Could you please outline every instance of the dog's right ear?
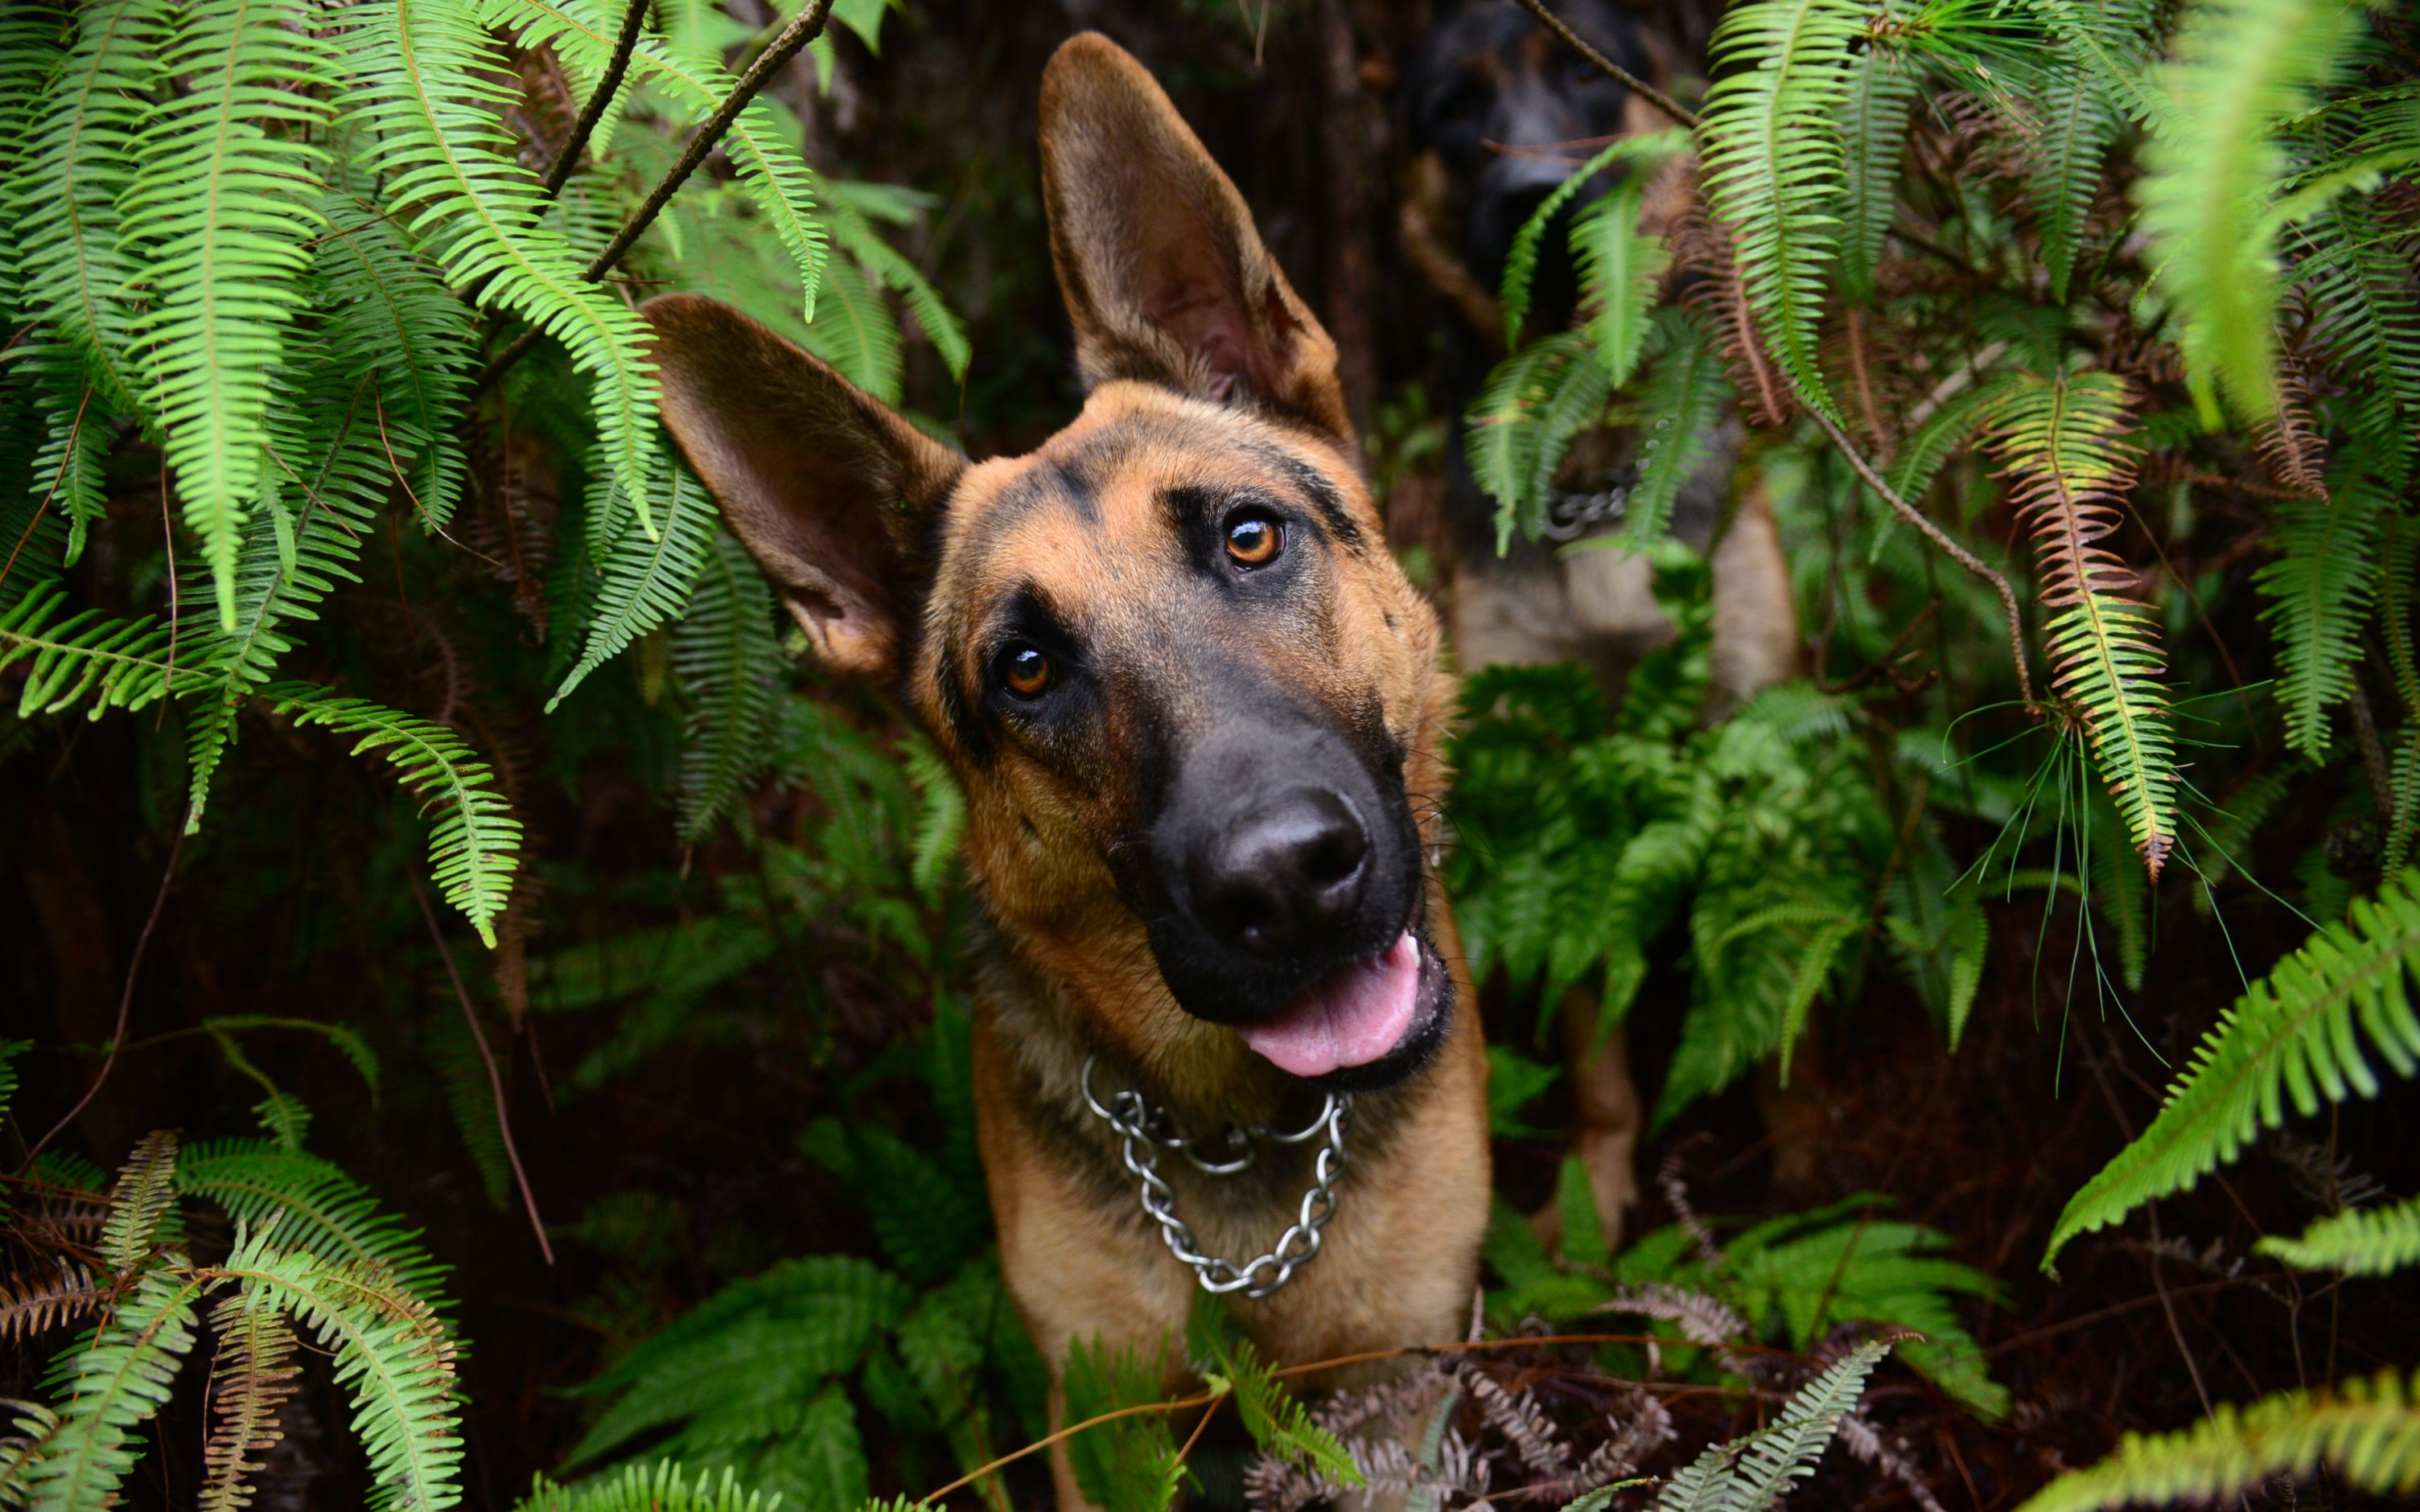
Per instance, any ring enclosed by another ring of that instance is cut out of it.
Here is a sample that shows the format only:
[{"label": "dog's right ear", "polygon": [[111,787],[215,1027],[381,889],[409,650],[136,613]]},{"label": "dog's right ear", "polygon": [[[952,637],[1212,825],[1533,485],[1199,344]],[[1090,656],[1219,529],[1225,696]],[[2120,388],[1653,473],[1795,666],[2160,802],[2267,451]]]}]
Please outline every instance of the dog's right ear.
[{"label": "dog's right ear", "polygon": [[763,568],[827,665],[878,679],[897,671],[898,650],[932,564],[924,561],[930,512],[942,504],[967,464],[963,455],[934,440],[801,348],[737,311],[706,298],[677,295],[653,299],[640,312],[655,332],[650,355],[659,370],[662,417],[694,471],[717,498],[723,518]]}]

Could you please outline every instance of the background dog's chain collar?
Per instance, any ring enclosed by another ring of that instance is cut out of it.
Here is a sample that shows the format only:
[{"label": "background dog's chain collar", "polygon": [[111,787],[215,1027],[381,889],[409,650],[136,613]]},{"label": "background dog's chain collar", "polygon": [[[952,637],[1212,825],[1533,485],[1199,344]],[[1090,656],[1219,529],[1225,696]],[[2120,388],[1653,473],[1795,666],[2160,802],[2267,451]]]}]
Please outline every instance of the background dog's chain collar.
[{"label": "background dog's chain collar", "polygon": [[[1264,1126],[1230,1127],[1222,1143],[1233,1154],[1225,1160],[1207,1160],[1174,1127],[1165,1109],[1152,1110],[1140,1092],[1129,1088],[1111,1093],[1106,1104],[1093,1090],[1095,1057],[1087,1057],[1080,1078],[1085,1103],[1121,1136],[1123,1163],[1139,1182],[1142,1211],[1159,1226],[1163,1239],[1175,1257],[1193,1270],[1202,1288],[1217,1295],[1239,1291],[1251,1298],[1264,1298],[1280,1288],[1321,1249],[1323,1229],[1339,1206],[1334,1189],[1345,1167],[1344,1137],[1353,1100],[1351,1094],[1329,1093],[1319,1116],[1299,1131],[1277,1132]],[[1173,1212],[1173,1190],[1157,1170],[1158,1149],[1180,1150],[1198,1169],[1214,1176],[1229,1176],[1249,1167],[1256,1157],[1255,1140],[1298,1145],[1325,1134],[1326,1141],[1315,1156],[1313,1181],[1301,1199],[1295,1220],[1267,1252],[1239,1266],[1222,1257],[1203,1255],[1192,1229]]]},{"label": "background dog's chain collar", "polygon": [[1621,520],[1626,514],[1627,499],[1636,483],[1627,480],[1592,493],[1555,492],[1540,532],[1549,540],[1567,542],[1592,532],[1596,528]]}]

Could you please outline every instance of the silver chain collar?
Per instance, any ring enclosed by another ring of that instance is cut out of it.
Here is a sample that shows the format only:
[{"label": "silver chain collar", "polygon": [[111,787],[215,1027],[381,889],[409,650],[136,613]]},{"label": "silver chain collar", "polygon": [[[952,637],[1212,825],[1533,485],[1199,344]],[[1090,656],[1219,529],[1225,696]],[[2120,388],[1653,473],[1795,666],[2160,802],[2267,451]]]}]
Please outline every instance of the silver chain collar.
[{"label": "silver chain collar", "polygon": [[1554,495],[1540,532],[1547,539],[1567,543],[1593,532],[1598,526],[1621,519],[1625,514],[1631,486],[1624,483],[1591,494],[1559,492]]},{"label": "silver chain collar", "polygon": [[[1353,1099],[1350,1093],[1327,1093],[1320,1114],[1301,1130],[1286,1132],[1230,1126],[1223,1141],[1225,1158],[1205,1157],[1199,1144],[1176,1133],[1165,1109],[1152,1110],[1139,1090],[1124,1089],[1111,1093],[1106,1104],[1093,1089],[1095,1057],[1088,1057],[1081,1072],[1081,1091],[1089,1108],[1121,1136],[1123,1164],[1138,1180],[1140,1207],[1158,1226],[1171,1253],[1194,1271],[1202,1288],[1216,1295],[1241,1291],[1249,1298],[1265,1298],[1280,1288],[1321,1249],[1322,1231],[1339,1206],[1335,1189],[1346,1165],[1344,1139]],[[1256,1140],[1286,1145],[1302,1144],[1323,1134],[1326,1136],[1314,1160],[1313,1181],[1301,1199],[1296,1217],[1271,1250],[1239,1266],[1222,1257],[1203,1255],[1192,1228],[1174,1213],[1174,1191],[1157,1170],[1158,1149],[1178,1150],[1198,1169],[1210,1176],[1232,1176],[1250,1166],[1257,1158]]]}]

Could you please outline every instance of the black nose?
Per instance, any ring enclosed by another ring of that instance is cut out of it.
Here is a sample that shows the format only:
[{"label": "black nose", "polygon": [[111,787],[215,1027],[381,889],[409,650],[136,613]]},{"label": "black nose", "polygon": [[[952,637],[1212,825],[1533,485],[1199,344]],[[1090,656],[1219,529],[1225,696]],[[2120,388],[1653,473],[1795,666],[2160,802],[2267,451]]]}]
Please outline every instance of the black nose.
[{"label": "black nose", "polygon": [[1268,958],[1293,955],[1352,918],[1364,893],[1370,836],[1352,801],[1331,790],[1297,787],[1218,829],[1196,849],[1188,867],[1191,900],[1196,916],[1213,935],[1229,946]]}]

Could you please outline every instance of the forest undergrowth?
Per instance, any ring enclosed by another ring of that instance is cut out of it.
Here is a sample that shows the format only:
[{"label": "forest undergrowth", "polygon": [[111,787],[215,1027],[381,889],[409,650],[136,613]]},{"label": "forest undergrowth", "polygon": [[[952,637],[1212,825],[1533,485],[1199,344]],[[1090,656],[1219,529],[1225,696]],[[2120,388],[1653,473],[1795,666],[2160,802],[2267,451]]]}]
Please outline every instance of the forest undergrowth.
[{"label": "forest undergrowth", "polygon": [[[1620,530],[1581,548],[1646,552],[1673,634],[1612,702],[1576,669],[1490,669],[1466,685],[1445,867],[1490,1030],[1498,1206],[1469,1337],[1352,1391],[1262,1362],[1212,1308],[1181,1344],[1204,1386],[1171,1404],[1136,1362],[1079,1349],[1065,1369],[1078,1474],[1102,1507],[1156,1512],[1181,1489],[1282,1512],[1369,1487],[1425,1507],[2096,1506],[2189,1499],[2338,1505],[2420,1490],[2420,693],[2411,607],[2420,492],[2420,35],[2406,10],[2314,0],[1760,0],[1650,17],[1710,64],[1678,71],[1672,131],[1573,148],[1568,189],[1524,230],[1500,289],[1501,361],[1467,416],[1433,414],[1435,309],[1392,239],[1390,85],[1426,18],[1373,0],[1189,1],[1140,16],[941,3],[549,0],[88,0],[0,10],[0,1508],[380,1506],[825,1512],[1043,1501],[1047,1378],[1001,1287],[968,1088],[971,927],[949,773],[877,694],[825,677],[657,426],[634,300],[686,289],[735,302],[977,455],[1029,447],[1076,407],[1033,177],[1033,90],[1052,45],[1100,23],[1158,69],[1330,321],[1399,553],[1442,596],[1455,575],[1435,515],[1450,427],[1512,536],[1539,536],[1598,427],[1647,435]],[[1669,536],[1672,503],[1723,412],[1748,426],[1733,493],[1769,499],[1787,551],[1810,675],[1721,707],[1707,563]],[[1577,986],[1629,1033],[1652,1114],[1641,1203],[1616,1241],[1569,1151],[1570,1093],[1541,1009]],[[1572,330],[1526,317],[1546,237],[1566,239],[1582,294]],[[1776,1081],[1816,1113],[1776,1136],[1758,1113]],[[1644,222],[1648,186],[1679,184],[1690,212]]]}]

